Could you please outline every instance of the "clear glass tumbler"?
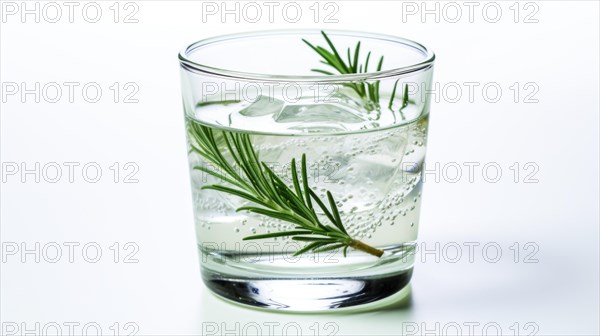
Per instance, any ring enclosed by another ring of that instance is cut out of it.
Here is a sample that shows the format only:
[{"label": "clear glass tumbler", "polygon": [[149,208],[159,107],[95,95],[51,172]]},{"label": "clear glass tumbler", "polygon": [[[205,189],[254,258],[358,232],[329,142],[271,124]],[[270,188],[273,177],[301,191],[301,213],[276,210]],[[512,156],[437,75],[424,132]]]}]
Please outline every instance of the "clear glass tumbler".
[{"label": "clear glass tumbler", "polygon": [[211,38],[194,43],[180,52],[181,75],[196,230],[202,277],[208,288],[220,296],[238,303],[267,308],[297,311],[313,311],[355,306],[382,300],[402,290],[410,281],[417,235],[430,102],[427,93],[431,85],[434,54],[422,45],[402,38],[376,34],[341,31],[294,30],[257,32]]}]

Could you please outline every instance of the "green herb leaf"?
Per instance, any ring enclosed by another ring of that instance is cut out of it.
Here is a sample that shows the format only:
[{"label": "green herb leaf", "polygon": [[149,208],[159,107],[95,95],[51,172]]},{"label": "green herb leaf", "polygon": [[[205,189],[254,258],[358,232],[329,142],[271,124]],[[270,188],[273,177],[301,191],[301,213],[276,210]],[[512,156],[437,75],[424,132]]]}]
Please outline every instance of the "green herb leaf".
[{"label": "green herb leaf", "polygon": [[[213,190],[245,199],[254,204],[240,207],[236,211],[244,211],[295,224],[295,230],[253,235],[242,239],[246,240],[267,239],[279,237],[290,237],[296,241],[309,243],[293,255],[297,255],[311,251],[322,251],[344,248],[344,253],[350,246],[379,257],[384,252],[364,244],[358,244],[347,232],[343,225],[339,211],[331,193],[327,191],[329,209],[310,187],[308,174],[306,154],[302,155],[300,177],[296,167],[296,159],[291,159],[293,187],[288,186],[279,176],[262,161],[253,146],[249,135],[220,130],[218,134],[211,128],[199,124],[191,123],[188,128],[191,149],[220,170],[216,172],[202,166],[194,168],[220,179],[223,183],[206,185],[202,189]],[[324,224],[313,207],[314,200],[332,225]],[[229,152],[230,160],[225,158],[225,152]],[[234,165],[240,166],[237,170]]]}]

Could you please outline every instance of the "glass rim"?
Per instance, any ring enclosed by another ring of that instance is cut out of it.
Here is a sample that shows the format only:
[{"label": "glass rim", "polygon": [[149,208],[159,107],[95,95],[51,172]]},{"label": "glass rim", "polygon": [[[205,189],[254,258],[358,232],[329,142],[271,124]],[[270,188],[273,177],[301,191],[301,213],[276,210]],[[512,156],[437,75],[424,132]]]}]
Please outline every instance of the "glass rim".
[{"label": "glass rim", "polygon": [[434,65],[435,53],[420,43],[404,38],[385,34],[345,30],[328,29],[327,34],[341,35],[374,39],[395,43],[399,43],[416,49],[423,54],[424,60],[404,66],[391,69],[357,74],[323,75],[280,75],[264,74],[231,70],[213,67],[193,61],[188,57],[190,53],[197,49],[217,42],[261,36],[273,36],[289,34],[310,33],[320,33],[321,29],[274,29],[222,35],[199,40],[182,49],[178,56],[180,64],[184,69],[201,74],[247,81],[278,82],[337,83],[351,81],[359,81],[371,79],[381,79],[402,76],[427,69]]}]

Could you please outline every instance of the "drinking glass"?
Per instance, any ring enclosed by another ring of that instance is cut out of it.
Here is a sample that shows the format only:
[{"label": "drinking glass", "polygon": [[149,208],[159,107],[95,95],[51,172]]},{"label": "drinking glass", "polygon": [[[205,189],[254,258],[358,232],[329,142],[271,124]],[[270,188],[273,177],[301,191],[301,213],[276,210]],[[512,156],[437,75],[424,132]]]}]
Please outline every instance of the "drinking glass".
[{"label": "drinking glass", "polygon": [[412,273],[421,204],[422,170],[426,148],[434,54],[421,44],[400,37],[349,31],[288,30],[245,33],[204,39],[185,48],[179,55],[196,233],[203,281],[210,290],[227,300],[258,307],[296,311],[318,311],[363,305],[388,298],[408,285]]}]

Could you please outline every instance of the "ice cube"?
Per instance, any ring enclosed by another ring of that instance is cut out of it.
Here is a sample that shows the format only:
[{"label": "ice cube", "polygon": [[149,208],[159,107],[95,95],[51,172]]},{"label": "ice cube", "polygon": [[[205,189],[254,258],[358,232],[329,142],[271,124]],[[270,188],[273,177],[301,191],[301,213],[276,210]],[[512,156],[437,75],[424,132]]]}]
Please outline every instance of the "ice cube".
[{"label": "ice cube", "polygon": [[362,99],[358,97],[354,97],[340,91],[338,91],[333,94],[325,99],[325,102],[329,103],[333,103],[344,106],[354,111],[358,111],[362,114],[367,114],[373,111],[374,107],[372,102],[368,100]]},{"label": "ice cube", "polygon": [[378,153],[377,154],[363,155],[357,157],[354,161],[356,174],[360,177],[365,177],[370,179],[373,181],[381,181],[384,183],[389,182],[390,177],[393,176],[400,163],[392,162],[393,159],[386,155]]},{"label": "ice cube", "polygon": [[407,136],[405,130],[401,128],[397,130],[393,130],[387,133],[385,137],[383,136],[375,145],[374,150],[380,153],[387,155],[392,158],[396,158],[401,159],[405,150],[407,146]]},{"label": "ice cube", "polygon": [[239,112],[242,115],[249,117],[258,117],[277,113],[283,108],[284,102],[278,99],[272,97],[266,96],[261,95],[253,102],[248,106]]},{"label": "ice cube", "polygon": [[331,104],[309,104],[307,105],[288,105],[283,108],[280,113],[276,114],[274,117],[277,122],[284,123],[294,122],[313,123],[326,122],[358,123],[366,121],[360,116],[354,112],[337,105]]}]

